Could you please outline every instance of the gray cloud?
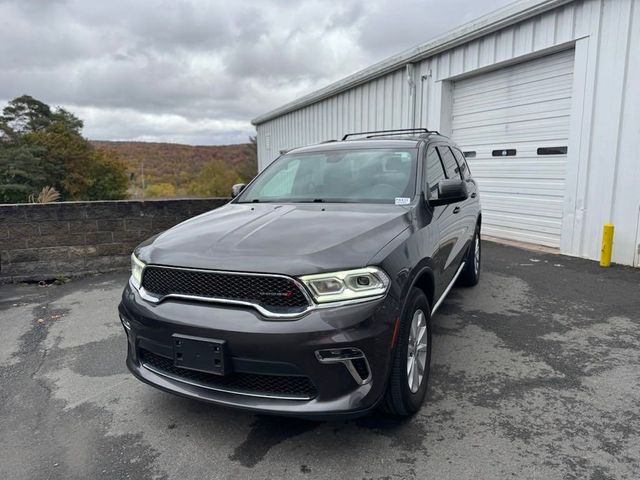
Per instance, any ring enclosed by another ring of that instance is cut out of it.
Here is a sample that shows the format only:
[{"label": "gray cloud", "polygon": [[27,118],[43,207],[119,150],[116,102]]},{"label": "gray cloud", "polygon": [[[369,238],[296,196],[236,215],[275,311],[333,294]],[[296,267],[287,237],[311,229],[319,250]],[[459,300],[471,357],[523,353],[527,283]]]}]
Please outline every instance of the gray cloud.
[{"label": "gray cloud", "polygon": [[251,118],[393,54],[424,41],[509,1],[479,2],[475,0],[400,0],[393,2],[381,0],[338,2],[330,0],[283,1],[274,0],[218,1],[113,0],[96,2],[81,0],[0,0],[0,98],[3,102],[24,93],[77,112],[85,121],[85,136],[102,139],[135,139],[203,144],[244,142],[253,129],[249,123]]},{"label": "gray cloud", "polygon": [[459,0],[428,1],[420,0],[403,0],[401,7],[395,2],[378,2],[373,4],[371,14],[367,16],[359,32],[358,42],[373,57],[381,59],[422,43],[460,25],[514,1],[512,0],[499,0],[481,1]]}]

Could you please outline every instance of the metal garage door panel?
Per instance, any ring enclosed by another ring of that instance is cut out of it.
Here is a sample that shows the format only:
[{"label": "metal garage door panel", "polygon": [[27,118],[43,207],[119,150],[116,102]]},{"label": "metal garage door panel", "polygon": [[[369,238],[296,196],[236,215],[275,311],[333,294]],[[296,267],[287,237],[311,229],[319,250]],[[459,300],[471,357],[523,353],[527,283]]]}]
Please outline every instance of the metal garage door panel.
[{"label": "metal garage door panel", "polygon": [[[559,248],[560,242],[566,171],[566,155],[538,155],[537,148],[568,146],[574,55],[573,49],[458,81],[454,83],[452,113],[452,137],[466,151],[474,151],[476,156],[468,159],[471,169],[480,186],[483,210],[483,233],[497,237],[535,243]],[[492,156],[492,150],[516,149],[516,156]]]}]

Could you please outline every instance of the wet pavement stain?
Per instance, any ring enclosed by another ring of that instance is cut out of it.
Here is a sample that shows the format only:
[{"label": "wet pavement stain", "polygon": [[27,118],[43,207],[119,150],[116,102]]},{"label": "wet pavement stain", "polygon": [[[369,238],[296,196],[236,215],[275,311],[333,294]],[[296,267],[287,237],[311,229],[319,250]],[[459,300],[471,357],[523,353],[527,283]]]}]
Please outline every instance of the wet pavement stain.
[{"label": "wet pavement stain", "polygon": [[[8,349],[0,353],[0,478],[22,479],[59,478],[138,478],[143,479],[262,478],[416,478],[463,479],[471,478],[640,479],[640,297],[640,270],[614,267],[603,271],[593,262],[525,251],[489,243],[483,244],[485,264],[479,286],[472,289],[454,288],[433,320],[434,341],[433,362],[426,404],[415,416],[402,422],[374,411],[371,417],[345,422],[314,423],[288,418],[260,416],[169,395],[134,380],[124,367],[125,338],[115,310],[127,275],[110,274],[44,288],[33,286],[3,286],[4,300],[0,298],[0,324]],[[51,311],[50,319],[37,314],[43,305]]]},{"label": "wet pavement stain", "polygon": [[408,418],[401,418],[388,415],[379,412],[374,415],[361,418],[353,421],[358,427],[374,434],[386,437],[392,442],[392,446],[403,452],[415,452],[423,449],[423,441],[425,437],[425,430],[424,421],[420,419],[418,415]]},{"label": "wet pavement stain", "polygon": [[251,426],[246,439],[234,450],[233,454],[229,456],[230,460],[237,462],[246,467],[252,468],[262,461],[263,459],[271,449],[285,441],[316,429],[322,423],[318,422],[285,417],[273,417],[258,415],[255,419]]},{"label": "wet pavement stain", "polygon": [[[57,308],[54,303],[61,297],[64,289],[39,291],[29,318],[23,320],[30,322],[30,328],[18,339],[19,347],[9,364],[0,366],[0,378],[3,386],[0,390],[0,444],[2,448],[0,455],[0,478],[14,479],[125,478],[153,478],[159,480],[166,478],[153,466],[157,454],[142,441],[142,435],[133,433],[120,436],[106,435],[112,418],[108,411],[90,404],[84,404],[71,409],[65,409],[65,403],[53,397],[54,385],[43,375],[58,364],[61,355],[57,346],[46,348],[44,342],[56,322],[64,321],[65,317],[71,312],[71,308]],[[9,389],[4,383],[16,379]]]}]

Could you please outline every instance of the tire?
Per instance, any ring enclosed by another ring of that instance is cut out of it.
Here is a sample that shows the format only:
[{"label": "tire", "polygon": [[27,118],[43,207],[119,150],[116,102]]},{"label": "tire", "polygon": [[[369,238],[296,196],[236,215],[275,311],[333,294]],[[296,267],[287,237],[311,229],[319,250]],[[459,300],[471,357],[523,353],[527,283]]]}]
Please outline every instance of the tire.
[{"label": "tire", "polygon": [[[412,415],[420,409],[426,395],[430,368],[432,339],[430,313],[430,307],[426,297],[420,289],[413,288],[410,293],[398,332],[397,343],[393,353],[390,375],[382,407],[384,411],[393,415],[406,417]],[[416,336],[412,332],[412,325],[420,324],[419,313],[421,311],[425,329],[422,335],[423,342],[426,341],[426,347],[420,348],[418,353],[415,348],[415,343],[411,340]],[[419,369],[416,359],[421,358],[424,362],[423,375],[421,379],[417,375],[410,384],[408,372],[411,360],[409,355],[410,351],[414,367]],[[418,378],[416,387],[416,378]]]},{"label": "tire", "polygon": [[478,224],[476,228],[473,238],[468,251],[465,257],[465,266],[459,277],[459,284],[463,286],[470,287],[477,285],[479,281],[481,269],[481,245],[480,228]]}]

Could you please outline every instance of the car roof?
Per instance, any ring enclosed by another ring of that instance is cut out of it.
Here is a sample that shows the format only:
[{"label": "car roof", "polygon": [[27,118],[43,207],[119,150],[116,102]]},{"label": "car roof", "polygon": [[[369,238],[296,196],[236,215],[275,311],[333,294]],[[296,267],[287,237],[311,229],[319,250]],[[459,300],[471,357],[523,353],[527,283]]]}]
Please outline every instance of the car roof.
[{"label": "car roof", "polygon": [[401,136],[395,135],[382,135],[366,138],[357,138],[339,141],[333,140],[317,144],[291,149],[286,153],[305,153],[317,151],[349,150],[353,149],[372,148],[417,148],[421,142],[439,139],[440,140],[449,141],[447,137],[434,133],[429,134],[415,135],[410,134]]}]

